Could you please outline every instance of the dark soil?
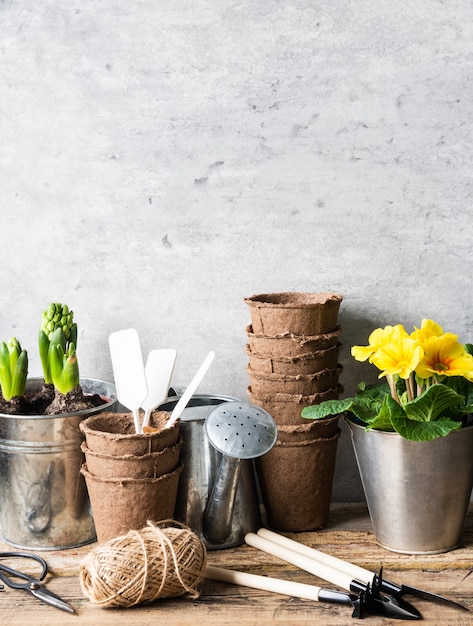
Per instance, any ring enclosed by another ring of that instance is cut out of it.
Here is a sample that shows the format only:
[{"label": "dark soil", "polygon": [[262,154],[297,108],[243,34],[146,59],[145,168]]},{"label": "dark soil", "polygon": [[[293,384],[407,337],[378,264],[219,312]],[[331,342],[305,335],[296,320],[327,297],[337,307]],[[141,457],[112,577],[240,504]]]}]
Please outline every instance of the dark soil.
[{"label": "dark soil", "polygon": [[14,415],[54,415],[70,413],[75,413],[87,409],[97,407],[107,402],[97,394],[89,395],[85,395],[79,385],[72,391],[65,395],[56,391],[53,386],[44,384],[39,391],[30,392],[21,397],[15,397],[10,401],[6,401],[0,396],[0,413]]}]

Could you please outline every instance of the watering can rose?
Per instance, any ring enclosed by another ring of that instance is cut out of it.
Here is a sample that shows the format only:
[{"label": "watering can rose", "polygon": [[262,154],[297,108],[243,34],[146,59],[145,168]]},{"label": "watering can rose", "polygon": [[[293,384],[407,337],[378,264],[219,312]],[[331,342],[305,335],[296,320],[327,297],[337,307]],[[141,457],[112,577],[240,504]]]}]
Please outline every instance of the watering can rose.
[{"label": "watering can rose", "polygon": [[473,345],[462,345],[455,334],[443,331],[442,327],[432,320],[424,319],[420,327],[409,334],[401,324],[375,329],[370,335],[367,346],[352,346],[351,354],[357,361],[370,361],[380,372],[378,378],[383,380],[375,385],[359,384],[355,397],[339,400],[329,400],[303,409],[302,417],[312,419],[321,418],[349,411],[365,424],[367,429],[393,431],[410,440],[427,441],[443,436],[462,427],[467,415],[473,411]]}]

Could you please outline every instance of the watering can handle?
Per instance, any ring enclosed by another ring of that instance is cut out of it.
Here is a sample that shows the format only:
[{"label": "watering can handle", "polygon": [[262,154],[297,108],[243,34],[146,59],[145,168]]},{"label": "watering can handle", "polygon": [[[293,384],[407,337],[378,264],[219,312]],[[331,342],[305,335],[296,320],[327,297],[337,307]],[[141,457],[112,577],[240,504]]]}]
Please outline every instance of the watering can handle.
[{"label": "watering can handle", "polygon": [[214,484],[205,509],[203,519],[203,532],[207,540],[213,544],[218,545],[224,543],[231,531],[231,523],[236,494],[239,481],[241,466],[241,460],[227,455],[223,455]]}]

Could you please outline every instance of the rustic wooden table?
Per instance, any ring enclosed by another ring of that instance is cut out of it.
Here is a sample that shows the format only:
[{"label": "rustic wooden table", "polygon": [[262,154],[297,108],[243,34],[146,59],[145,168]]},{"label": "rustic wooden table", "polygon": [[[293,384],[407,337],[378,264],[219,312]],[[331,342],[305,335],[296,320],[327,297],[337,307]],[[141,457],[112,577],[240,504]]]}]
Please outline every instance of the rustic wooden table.
[{"label": "rustic wooden table", "polygon": [[[350,607],[309,601],[209,580],[203,581],[200,598],[181,597],[126,609],[100,609],[82,595],[78,574],[78,566],[85,554],[93,548],[92,544],[79,549],[37,552],[49,563],[51,574],[48,579],[48,587],[69,602],[75,609],[74,615],[50,607],[24,592],[7,588],[0,593],[0,625],[89,625],[98,626],[123,624],[134,626],[160,623],[169,626],[200,625],[237,626],[280,624],[286,626],[297,625],[346,626],[350,624],[399,624],[404,622],[371,615],[362,620],[352,619]],[[374,571],[383,565],[386,578],[395,582],[407,584],[441,594],[464,604],[470,609],[470,613],[412,597],[407,598],[423,614],[424,622],[441,626],[473,624],[473,506],[469,511],[462,547],[442,555],[421,556],[399,555],[380,548],[375,543],[366,509],[362,504],[337,504],[332,507],[330,519],[326,529],[316,532],[288,534],[291,538]],[[208,564],[332,588],[330,584],[249,546],[241,546],[237,548],[208,552]],[[10,546],[0,542],[0,551],[11,550]]]}]

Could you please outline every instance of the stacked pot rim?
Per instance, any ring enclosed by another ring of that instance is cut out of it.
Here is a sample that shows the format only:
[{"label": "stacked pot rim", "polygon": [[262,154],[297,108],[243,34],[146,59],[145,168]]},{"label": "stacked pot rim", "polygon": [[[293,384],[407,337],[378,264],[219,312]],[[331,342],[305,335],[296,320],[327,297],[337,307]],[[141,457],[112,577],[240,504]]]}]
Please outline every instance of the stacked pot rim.
[{"label": "stacked pot rim", "polygon": [[81,470],[87,484],[98,540],[103,541],[124,534],[132,529],[139,530],[150,520],[155,522],[173,517],[176,500],[179,477],[181,473],[180,452],[182,441],[179,430],[180,424],[178,419],[168,428],[164,427],[170,416],[162,410],[151,413],[150,432],[136,435],[132,413],[103,413],[83,421],[79,427],[86,438],[81,447],[85,457]]},{"label": "stacked pot rim", "polygon": [[249,358],[247,371],[250,382],[247,391],[251,401],[271,413],[277,424],[297,424],[307,422],[300,415],[304,407],[331,399],[337,399],[343,389],[338,380],[343,369],[338,360],[342,345],[339,340],[341,331],[337,316],[343,295],[331,292],[310,293],[304,292],[282,292],[256,295],[244,299],[250,308],[251,324],[246,327],[248,342],[245,348]]},{"label": "stacked pot rim", "polygon": [[265,455],[256,460],[268,525],[278,530],[293,532],[315,530],[324,526],[328,518],[337,445],[340,434],[337,416],[314,421],[301,418],[302,408],[328,400],[338,398],[343,389],[339,382],[342,367],[338,360],[342,345],[339,340],[341,331],[337,316],[343,295],[327,291],[319,293],[286,292],[256,295],[244,300],[250,307],[251,324],[246,327],[248,342],[245,349],[249,359],[247,370],[250,382],[247,392],[251,402],[262,407],[272,415],[278,427],[278,436],[275,446]]}]

